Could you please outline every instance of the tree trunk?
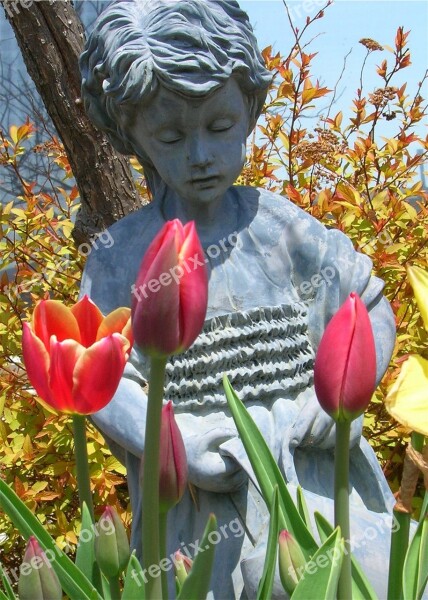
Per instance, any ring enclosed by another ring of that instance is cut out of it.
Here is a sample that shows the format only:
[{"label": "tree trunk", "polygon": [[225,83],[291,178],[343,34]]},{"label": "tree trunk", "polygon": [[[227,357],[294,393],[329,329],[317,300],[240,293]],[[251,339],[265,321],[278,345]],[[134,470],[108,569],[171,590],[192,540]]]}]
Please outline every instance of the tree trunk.
[{"label": "tree trunk", "polygon": [[87,241],[90,235],[102,230],[143,204],[136,190],[127,159],[115,151],[104,135],[93,126],[86,115],[80,97],[80,75],[78,67],[78,59],[84,44],[84,33],[82,25],[69,0],[44,1],[22,0],[0,0],[13,29],[29,73],[32,78],[63,143],[80,193],[81,205],[73,234],[77,244]]}]

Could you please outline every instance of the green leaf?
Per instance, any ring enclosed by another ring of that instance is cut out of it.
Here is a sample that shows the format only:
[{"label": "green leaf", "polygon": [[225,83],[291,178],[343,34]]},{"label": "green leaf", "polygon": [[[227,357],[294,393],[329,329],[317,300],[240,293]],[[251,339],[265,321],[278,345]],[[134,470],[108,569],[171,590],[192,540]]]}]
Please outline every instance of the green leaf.
[{"label": "green leaf", "polygon": [[2,583],[6,593],[7,594],[3,596],[8,600],[16,600],[16,598],[9,580],[0,562],[0,579]]},{"label": "green leaf", "polygon": [[312,534],[312,526],[309,511],[304,496],[303,491],[300,485],[297,488],[297,506],[299,513],[307,528]]},{"label": "green leaf", "polygon": [[407,551],[403,571],[403,594],[404,600],[419,600],[422,596],[428,580],[428,512],[425,511],[424,515],[419,522],[417,529]]},{"label": "green leaf", "polygon": [[279,528],[288,530],[299,544],[306,559],[310,558],[318,548],[316,542],[301,517],[288,490],[285,482],[277,464],[265,440],[244,405],[234,391],[227,377],[224,375],[223,382],[228,403],[239,434],[252,466],[261,490],[265,502],[268,507],[272,497],[274,486],[278,484],[279,498]]},{"label": "green leaf", "polygon": [[216,530],[217,526],[217,522],[215,517],[212,513],[208,520],[200,546],[199,552],[195,556],[192,567],[177,597],[177,600],[204,600],[209,592],[210,582],[215,551],[215,547],[210,541],[210,534]]},{"label": "green leaf", "polygon": [[340,574],[343,557],[343,546],[340,529],[341,528],[337,528],[317,551],[309,562],[305,566],[305,570],[294,591],[292,597],[293,600],[314,600],[336,598],[337,586]]},{"label": "green leaf", "polygon": [[121,600],[145,600],[144,574],[140,563],[136,557],[134,551],[131,556],[129,561],[125,578],[124,587],[121,598]]},{"label": "green leaf", "polygon": [[270,512],[270,519],[269,532],[268,536],[266,554],[262,576],[258,587],[257,600],[264,600],[271,597],[274,581],[276,564],[277,560],[279,528],[278,521],[279,510],[278,503],[278,487],[275,485],[269,512]]},{"label": "green leaf", "polygon": [[74,564],[56,545],[39,521],[6,483],[0,479],[0,506],[9,517],[26,540],[32,535],[36,537],[45,552],[49,549],[48,558],[52,557],[52,565],[55,571],[58,576],[64,591],[73,599],[86,600],[102,600],[97,591],[88,580],[85,576]]},{"label": "green leaf", "polygon": [[[364,573],[355,557],[351,555],[352,588],[352,596],[353,600],[378,600],[378,598],[370,583]],[[326,520],[324,516],[315,511],[314,515],[319,535],[322,543],[324,543],[332,533],[334,530],[333,526]]]}]

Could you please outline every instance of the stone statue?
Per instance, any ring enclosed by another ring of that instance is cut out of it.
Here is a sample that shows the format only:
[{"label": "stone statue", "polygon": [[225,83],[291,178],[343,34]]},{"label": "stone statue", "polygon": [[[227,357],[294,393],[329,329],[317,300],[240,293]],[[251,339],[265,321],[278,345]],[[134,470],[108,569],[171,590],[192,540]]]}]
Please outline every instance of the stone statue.
[{"label": "stone statue", "polygon": [[[208,312],[204,329],[192,349],[168,362],[165,398],[172,400],[187,450],[191,490],[169,515],[169,551],[197,548],[209,512],[215,512],[220,527],[210,599],[254,598],[264,559],[268,515],[227,406],[220,379],[225,371],[262,432],[292,488],[301,483],[310,506],[332,518],[334,425],[316,402],[313,385],[313,358],[326,324],[352,290],[359,293],[369,310],[376,338],[378,381],[386,370],[394,344],[395,331],[393,314],[382,294],[382,282],[371,275],[371,260],[355,251],[349,239],[337,230],[329,230],[285,198],[261,189],[233,185],[243,166],[247,139],[261,111],[272,76],[265,68],[247,17],[235,1],[201,0],[125,0],[111,3],[100,16],[81,56],[82,94],[88,115],[121,152],[139,157],[154,199],[151,204],[119,221],[108,230],[114,241],[110,248],[101,247],[90,253],[81,288],[106,312],[131,303],[131,296],[145,293],[133,286],[141,259],[156,233],[168,219],[194,220],[205,251],[209,278]],[[132,544],[139,550],[141,497],[138,473],[144,446],[147,369],[146,358],[135,347],[113,402],[92,417],[116,455],[126,464],[133,513]],[[354,538],[358,542],[370,527],[373,542],[363,541],[360,557],[380,594],[387,584],[382,578],[387,550],[393,498],[371,449],[361,435],[361,418],[352,427],[351,473]],[[274,597],[284,597],[277,587]]]}]

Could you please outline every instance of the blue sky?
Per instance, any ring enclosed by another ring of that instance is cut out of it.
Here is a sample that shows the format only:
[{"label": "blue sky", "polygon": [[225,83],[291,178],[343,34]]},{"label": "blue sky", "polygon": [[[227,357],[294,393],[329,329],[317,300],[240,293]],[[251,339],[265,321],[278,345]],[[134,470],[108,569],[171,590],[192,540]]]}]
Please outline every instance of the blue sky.
[{"label": "blue sky", "polygon": [[[400,84],[408,81],[408,90],[412,92],[416,89],[417,83],[428,67],[428,3],[424,0],[337,0],[325,10],[325,16],[310,26],[311,37],[319,35],[310,48],[319,53],[314,60],[313,73],[323,84],[331,89],[337,81],[342,70],[344,57],[351,50],[346,69],[338,88],[341,95],[333,114],[341,110],[350,114],[349,108],[359,83],[360,70],[366,51],[359,41],[363,37],[374,39],[382,45],[393,46],[397,26],[404,26],[405,31],[410,30],[409,43],[413,64],[398,74],[396,82]],[[248,13],[261,48],[272,44],[277,51],[288,52],[291,45],[291,34],[285,9],[282,0],[241,0],[241,7]],[[308,16],[313,17],[324,4],[318,0],[288,0],[288,4],[296,26],[302,29]],[[366,64],[364,80],[364,88],[369,90],[382,85],[382,80],[375,72],[375,67],[384,59],[391,60],[392,54],[387,51],[372,53]],[[428,98],[428,84],[421,95]]]}]

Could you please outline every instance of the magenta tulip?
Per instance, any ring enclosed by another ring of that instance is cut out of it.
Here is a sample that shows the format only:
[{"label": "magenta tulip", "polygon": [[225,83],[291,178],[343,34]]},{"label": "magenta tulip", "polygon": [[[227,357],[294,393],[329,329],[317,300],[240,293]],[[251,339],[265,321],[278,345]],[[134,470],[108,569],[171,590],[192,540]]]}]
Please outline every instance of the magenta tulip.
[{"label": "magenta tulip", "polygon": [[193,221],[184,225],[177,219],[166,223],[150,245],[143,258],[136,282],[132,287],[132,324],[136,344],[146,353],[152,356],[167,356],[182,352],[191,346],[202,329],[206,314],[208,293],[208,280],[203,251]]},{"label": "magenta tulip", "polygon": [[353,291],[328,324],[320,343],[315,360],[314,373],[314,382],[316,395],[321,406],[335,421],[351,421],[364,412],[370,401],[376,386],[376,353],[372,328],[370,320],[366,307],[358,295]]},{"label": "magenta tulip", "polygon": [[188,471],[185,448],[181,434],[174,417],[172,402],[170,400],[162,409],[161,431],[160,438],[160,463],[159,486],[159,502],[160,512],[165,512],[177,504],[182,497],[186,488]]}]

